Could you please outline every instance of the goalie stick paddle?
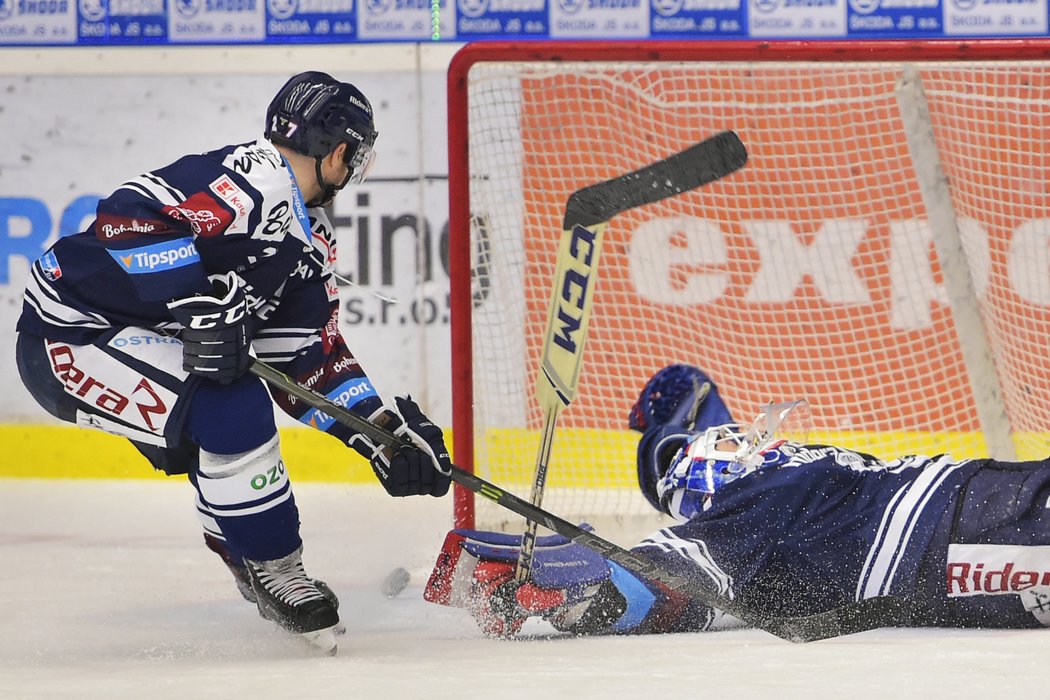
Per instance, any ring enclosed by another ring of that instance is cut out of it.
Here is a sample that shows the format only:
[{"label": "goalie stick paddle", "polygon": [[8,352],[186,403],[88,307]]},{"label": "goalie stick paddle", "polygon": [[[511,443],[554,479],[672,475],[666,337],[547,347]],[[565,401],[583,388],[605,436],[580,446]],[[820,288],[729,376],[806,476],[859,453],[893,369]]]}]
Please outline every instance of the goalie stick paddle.
[{"label": "goalie stick paddle", "polygon": [[[540,507],[545,489],[556,423],[560,414],[576,397],[596,284],[603,234],[611,218],[633,208],[654,203],[723,178],[744,166],[748,156],[745,146],[733,131],[724,131],[671,156],[632,172],[582,188],[568,197],[557,256],[536,387],[536,399],[545,416],[534,469],[530,503]],[[515,573],[516,581],[529,580],[533,562],[538,523],[529,519],[524,532]]]},{"label": "goalie stick paddle", "polygon": [[[694,581],[663,569],[644,557],[621,547],[538,507],[461,468],[452,466],[451,480],[527,519],[534,520],[556,533],[595,552],[637,574],[710,607],[723,611],[756,628],[793,642],[809,642],[899,624],[904,620],[907,611],[903,600],[892,595],[866,599],[813,615],[797,617],[784,617],[756,614],[738,603],[710,592]],[[326,397],[300,384],[287,375],[256,359],[249,370],[274,387],[325,413],[333,419],[365,435],[374,442],[396,448],[409,445],[404,439],[335,403]]]}]

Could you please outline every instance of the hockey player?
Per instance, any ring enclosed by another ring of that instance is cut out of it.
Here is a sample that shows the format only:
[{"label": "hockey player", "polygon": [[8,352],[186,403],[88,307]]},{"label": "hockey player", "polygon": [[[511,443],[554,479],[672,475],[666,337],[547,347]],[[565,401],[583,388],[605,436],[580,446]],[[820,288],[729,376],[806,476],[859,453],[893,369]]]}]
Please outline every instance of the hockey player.
[{"label": "hockey player", "polygon": [[408,396],[385,404],[340,335],[337,320],[339,301],[334,278],[335,234],[324,208],[346,185],[363,181],[373,160],[376,132],[371,105],[358,88],[317,71],[291,77],[268,106],[263,138],[184,158],[128,181],[98,204],[96,219],[85,232],[61,239],[34,263],[18,325],[17,364],[24,384],[47,411],[60,419],[129,438],[156,468],[170,474],[187,474],[195,489],[206,542],[229,566],[241,592],[268,619],[334,653],[338,601],[328,586],[304,573],[298,512],[280,450],[271,398],[261,380],[246,372],[254,354],[338,403],[408,438],[417,447],[392,453],[278,391],[272,397],[289,415],[336,437],[368,458],[381,484],[393,496],[446,494],[451,466],[441,433]]},{"label": "hockey player", "polygon": [[[695,367],[674,365],[653,375],[630,414],[630,426],[642,433],[637,454],[639,486],[651,504],[678,522],[642,540],[632,550],[671,572],[689,578],[759,616],[799,616],[828,611],[851,602],[885,594],[903,597],[907,618],[893,623],[917,626],[1024,628],[1050,625],[1050,460],[1010,463],[986,459],[957,460],[948,455],[904,457],[888,461],[837,447],[784,440],[764,420],[747,429],[734,425],[709,379]],[[520,537],[479,531],[450,531],[424,594],[429,601],[468,608],[487,635],[513,636],[528,617],[541,616],[559,630],[578,634],[706,631],[743,625],[739,620],[641,577],[558,535],[538,539],[532,580],[520,585],[513,577]]]}]

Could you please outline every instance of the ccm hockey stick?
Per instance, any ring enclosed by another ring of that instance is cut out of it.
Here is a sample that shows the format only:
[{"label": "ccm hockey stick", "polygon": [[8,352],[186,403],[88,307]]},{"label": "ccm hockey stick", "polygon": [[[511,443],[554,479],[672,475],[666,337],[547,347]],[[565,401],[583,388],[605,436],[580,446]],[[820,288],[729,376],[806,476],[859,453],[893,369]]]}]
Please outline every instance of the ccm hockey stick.
[{"label": "ccm hockey stick", "polygon": [[[611,219],[617,214],[697,188],[729,175],[744,166],[748,156],[745,146],[733,131],[724,131],[671,156],[635,171],[582,188],[568,197],[557,256],[540,363],[535,387],[537,400],[544,413],[544,422],[536,459],[530,502],[537,507],[542,503],[556,424],[561,411],[575,399],[596,285],[603,234]],[[533,562],[538,523],[529,519],[524,532],[515,573],[516,580],[523,582],[529,579]]]},{"label": "ccm hockey stick", "polygon": [[[453,481],[527,519],[536,521],[556,533],[593,551],[635,573],[703,604],[723,611],[752,626],[793,642],[807,642],[856,633],[899,623],[906,611],[903,600],[892,596],[870,598],[814,615],[797,617],[784,617],[756,614],[735,601],[721,597],[707,590],[694,580],[680,576],[654,564],[646,558],[623,548],[540,508],[459,467],[453,466],[451,476]],[[409,445],[404,439],[333,402],[326,397],[300,384],[287,375],[258,360],[254,360],[249,370],[272,386],[325,413],[335,420],[365,435],[374,442],[397,449]]]}]

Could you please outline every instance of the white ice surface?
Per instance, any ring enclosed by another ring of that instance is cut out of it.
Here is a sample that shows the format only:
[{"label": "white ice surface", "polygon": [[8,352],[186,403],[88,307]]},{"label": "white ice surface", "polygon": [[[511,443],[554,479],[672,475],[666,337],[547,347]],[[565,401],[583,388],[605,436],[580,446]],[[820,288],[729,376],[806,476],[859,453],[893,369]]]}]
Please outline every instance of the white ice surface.
[{"label": "white ice surface", "polygon": [[[831,698],[842,700],[877,698],[1050,698],[1050,631],[884,630],[797,646],[753,630],[709,634],[573,639],[551,638],[541,625],[530,625],[528,639],[508,642],[484,639],[465,612],[422,602],[421,585],[450,521],[448,499],[389,499],[379,489],[315,484],[297,484],[309,574],[326,580],[340,596],[347,629],[335,658],[318,657],[262,619],[239,597],[225,568],[201,543],[188,483],[172,481],[0,481],[0,698],[137,698],[394,699],[413,698],[557,699],[682,698]],[[410,570],[413,579],[399,597],[388,599],[379,592],[384,578],[397,565]]]}]

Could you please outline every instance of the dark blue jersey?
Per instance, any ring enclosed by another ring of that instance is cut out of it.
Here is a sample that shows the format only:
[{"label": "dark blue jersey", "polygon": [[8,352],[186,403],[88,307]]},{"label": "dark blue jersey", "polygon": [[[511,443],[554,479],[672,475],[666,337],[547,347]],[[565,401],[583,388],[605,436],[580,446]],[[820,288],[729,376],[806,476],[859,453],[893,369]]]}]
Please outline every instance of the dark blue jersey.
[{"label": "dark blue jersey", "polygon": [[[889,594],[901,600],[904,613],[882,623],[915,626],[1017,628],[1050,626],[1050,459],[1025,462],[910,456],[888,461],[837,447],[783,443],[777,447],[784,461],[755,470],[717,488],[707,506],[685,522],[657,531],[631,549],[665,571],[691,580],[755,618],[807,616]],[[536,539],[530,582],[520,587],[512,583],[523,537],[458,528],[448,535],[423,596],[431,602],[470,608],[484,629],[496,630],[536,613],[559,629],[577,634],[704,631],[744,625],[743,621],[615,563],[559,534]],[[508,593],[514,594],[520,619],[507,615]]]},{"label": "dark blue jersey", "polygon": [[[338,292],[332,273],[336,257],[335,234],[323,208],[306,208],[293,174],[279,151],[266,139],[181,158],[171,164],[128,181],[98,204],[96,218],[87,231],[58,240],[33,266],[17,330],[58,341],[85,345],[114,327],[141,327],[174,334],[179,329],[165,303],[211,289],[210,277],[234,270],[245,282],[244,289],[254,320],[253,346],[258,357],[273,364],[315,390],[367,416],[382,404],[368,377],[348,349],[337,328]],[[294,417],[347,440],[347,428],[279,393],[276,401]]]},{"label": "dark blue jersey", "polygon": [[[930,557],[932,542],[943,551],[964,486],[984,465],[986,460],[954,460],[948,456],[928,457],[912,456],[888,462],[840,448],[813,445],[800,447],[785,464],[762,469],[723,486],[715,495],[709,508],[687,522],[658,531],[633,549],[673,572],[692,577],[719,594],[733,598],[755,612],[783,616],[797,616],[820,612],[858,600],[886,594],[945,599],[943,556]],[[656,602],[636,624],[638,630],[707,630],[732,623],[722,614],[654,587]],[[935,579],[942,585],[925,587],[926,581]]]}]

